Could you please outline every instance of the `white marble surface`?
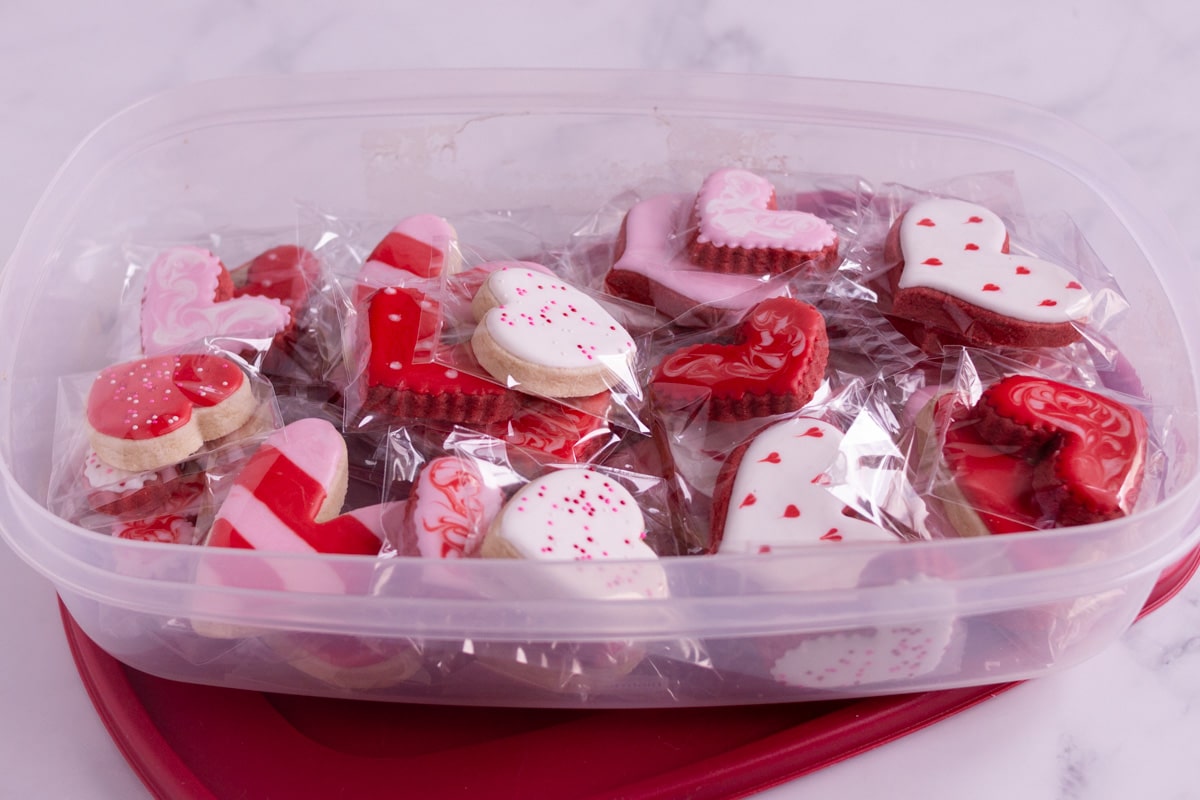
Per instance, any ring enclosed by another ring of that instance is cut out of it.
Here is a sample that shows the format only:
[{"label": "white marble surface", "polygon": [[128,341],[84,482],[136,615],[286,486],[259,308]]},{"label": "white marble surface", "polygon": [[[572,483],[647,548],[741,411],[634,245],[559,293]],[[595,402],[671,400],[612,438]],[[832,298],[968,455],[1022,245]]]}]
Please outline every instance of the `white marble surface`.
[{"label": "white marble surface", "polygon": [[[1181,234],[1193,264],[1200,264],[1199,113],[1194,87],[1200,75],[1200,14],[1188,0],[1142,4],[1118,2],[1054,3],[1025,0],[982,6],[944,0],[916,4],[689,2],[438,4],[419,10],[386,3],[344,2],[322,9],[284,2],[54,3],[8,0],[0,6],[0,255],[5,260],[41,191],[75,144],[108,115],[148,94],[209,77],[256,73],[450,66],[615,67],[763,72],[920,84],[988,92],[1024,100],[1077,122],[1109,142],[1140,172]],[[877,750],[765,793],[768,798],[1059,798],[1200,797],[1195,753],[1200,734],[1200,587],[1200,580],[1096,659],[1067,672],[1030,683],[975,709]],[[0,549],[0,797],[135,798],[146,794],[100,726],[76,677],[59,628],[52,588],[6,550]]]}]

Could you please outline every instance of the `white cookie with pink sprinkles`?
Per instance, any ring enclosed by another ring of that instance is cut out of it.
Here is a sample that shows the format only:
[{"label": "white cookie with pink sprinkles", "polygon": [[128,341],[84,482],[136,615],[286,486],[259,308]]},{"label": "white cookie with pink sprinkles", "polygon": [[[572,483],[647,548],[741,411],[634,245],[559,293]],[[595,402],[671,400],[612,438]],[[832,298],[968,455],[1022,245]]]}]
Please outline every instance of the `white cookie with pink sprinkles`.
[{"label": "white cookie with pink sprinkles", "polygon": [[636,347],[628,331],[599,303],[581,290],[545,273],[540,265],[524,262],[511,262],[491,272],[473,300],[472,311],[478,323],[471,342],[476,359],[492,377],[522,392],[554,398],[588,397],[617,386],[634,386],[632,367]]},{"label": "white cookie with pink sprinkles", "polygon": [[[657,564],[657,554],[645,543],[646,529],[643,515],[634,497],[619,482],[604,474],[587,468],[569,468],[552,472],[528,483],[511,498],[492,523],[482,545],[481,555],[486,558],[516,558],[556,562],[612,561],[613,565],[598,565],[579,570],[553,569],[543,570],[540,577],[553,582],[572,596],[646,598],[666,596],[665,574]],[[653,563],[619,563],[624,561]]]}]

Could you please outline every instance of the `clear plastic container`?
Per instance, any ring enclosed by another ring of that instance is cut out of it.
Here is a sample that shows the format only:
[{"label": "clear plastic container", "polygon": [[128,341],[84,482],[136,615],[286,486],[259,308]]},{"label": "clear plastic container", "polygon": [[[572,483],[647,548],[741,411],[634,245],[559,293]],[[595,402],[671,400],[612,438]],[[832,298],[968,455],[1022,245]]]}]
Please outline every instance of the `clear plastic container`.
[{"label": "clear plastic container", "polygon": [[[1200,288],[1161,212],[1125,165],[1104,144],[1045,112],[998,98],[926,89],[776,77],[598,72],[463,71],[248,78],[200,84],[146,101],[107,122],[83,143],[49,187],[11,258],[0,293],[0,522],[9,545],[53,582],[76,621],[102,648],[133,667],[162,677],[238,688],[388,700],[499,705],[621,707],[754,703],[917,691],[1027,678],[1078,663],[1112,642],[1132,621],[1163,570],[1199,542],[1197,325],[1177,312]],[[296,558],[118,540],[82,530],[46,511],[58,377],[103,368],[124,273],[88,263],[94,243],[141,237],[161,241],[224,228],[283,229],[295,223],[297,198],[394,219],[411,213],[545,206],[582,216],[664,166],[699,181],[712,166],[732,163],[752,169],[849,174],[919,186],[968,173],[1012,171],[1030,213],[1066,211],[1116,279],[1133,308],[1110,333],[1154,400],[1171,418],[1151,421],[1168,432],[1164,498],[1144,513],[1110,523],[1022,535],[740,556],[665,559],[669,598],[592,601],[566,595],[544,573],[604,565],[324,557],[350,588],[344,596],[209,587],[192,581],[201,560],[269,560],[285,567]],[[859,642],[882,643],[906,636],[932,641],[939,656],[912,676],[834,687],[790,685],[772,677],[770,663],[789,649],[826,658]],[[400,681],[398,663],[417,667]]]}]

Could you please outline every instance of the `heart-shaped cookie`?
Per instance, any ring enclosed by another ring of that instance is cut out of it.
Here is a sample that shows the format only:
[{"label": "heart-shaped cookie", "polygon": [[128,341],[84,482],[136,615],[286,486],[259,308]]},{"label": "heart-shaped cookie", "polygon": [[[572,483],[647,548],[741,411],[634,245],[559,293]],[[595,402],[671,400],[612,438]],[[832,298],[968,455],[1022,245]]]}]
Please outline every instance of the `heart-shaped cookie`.
[{"label": "heart-shaped cookie", "polygon": [[402,552],[407,555],[418,555],[428,558],[456,558],[475,555],[481,543],[483,535],[502,506],[503,494],[499,487],[486,482],[478,469],[468,460],[445,455],[432,460],[422,468],[415,481],[408,500]]},{"label": "heart-shaped cookie", "polygon": [[839,429],[817,418],[797,417],[771,425],[729,456],[719,475],[713,505],[711,550],[722,553],[766,553],[778,547],[851,541],[899,541],[895,535],[876,525],[846,513],[846,505],[829,491],[830,472],[837,467],[843,435]]},{"label": "heart-shaped cookie", "polygon": [[218,439],[238,429],[251,418],[257,404],[244,373],[233,361],[213,354],[188,354],[140,359],[106,368],[98,375],[89,392],[86,412],[91,445],[103,463],[132,472],[151,471],[185,460],[207,441]]},{"label": "heart-shaped cookie", "polygon": [[447,220],[435,215],[423,214],[402,218],[376,246],[368,256],[359,274],[359,281],[370,287],[381,287],[401,284],[407,278],[435,279],[443,275],[457,272],[461,261],[456,247],[457,233]]},{"label": "heart-shaped cookie", "polygon": [[808,212],[777,209],[774,187],[769,181],[749,171],[737,169],[722,169],[709,174],[697,195],[694,210],[696,232],[689,249],[691,260],[700,267],[718,272],[756,275],[781,273],[807,262],[825,270],[837,258],[838,234],[826,220]]},{"label": "heart-shaped cookie", "polygon": [[461,424],[490,424],[511,418],[517,407],[516,393],[502,385],[428,358],[437,348],[439,357],[471,359],[465,346],[440,347],[437,341],[441,328],[440,305],[417,289],[390,287],[374,292],[367,302],[367,333],[370,350],[365,376],[364,412],[379,412],[391,419],[425,419]]},{"label": "heart-shaped cookie", "polygon": [[233,284],[228,272],[219,259],[207,250],[191,247],[174,247],[160,254],[147,271],[141,306],[141,335],[143,351],[150,356],[176,351],[209,337],[268,340],[288,327],[291,316],[288,308],[276,298],[253,296],[233,297]]},{"label": "heart-shaped cookie", "polygon": [[569,398],[595,395],[615,386],[633,387],[632,365],[636,350],[633,340],[624,327],[595,300],[578,289],[543,271],[540,265],[511,261],[490,272],[471,305],[478,324],[470,343],[478,362],[491,376],[524,392],[549,397]]},{"label": "heart-shaped cookie", "polygon": [[1076,341],[1093,302],[1089,291],[1065,268],[1045,260],[1010,254],[1007,230],[1001,218],[982,205],[954,199],[934,198],[913,205],[893,227],[887,246],[889,260],[902,262],[893,272],[893,315],[933,328],[940,336],[940,342],[985,346],[1059,346]]},{"label": "heart-shaped cookie", "polygon": [[237,298],[244,297],[263,297],[277,299],[289,312],[289,322],[277,338],[277,342],[292,330],[302,315],[308,298],[317,281],[320,267],[316,256],[304,248],[293,245],[282,245],[265,251],[233,271],[235,286],[233,296]]},{"label": "heart-shaped cookie", "polygon": [[[381,531],[359,512],[340,514],[348,486],[348,459],[345,442],[338,429],[324,419],[308,418],[295,421],[271,434],[240,471],[214,519],[208,545],[288,553],[330,553],[376,555],[381,548]],[[289,586],[286,576],[280,575],[257,588],[326,590],[316,586]]]},{"label": "heart-shaped cookie", "polygon": [[661,409],[670,410],[706,401],[709,418],[717,420],[736,420],[795,411],[809,401],[823,378],[828,356],[828,343],[823,316],[812,306],[796,299],[780,297],[766,300],[755,306],[737,329],[735,343],[693,345],[673,352],[660,362],[651,377],[652,396]]},{"label": "heart-shaped cookie", "polygon": [[1007,533],[1042,528],[1087,524],[1125,516],[1132,510],[1142,483],[1147,455],[1147,426],[1140,412],[1101,394],[1036,376],[1012,375],[988,387],[973,408],[956,416],[947,429],[942,453],[959,491],[992,533]]}]

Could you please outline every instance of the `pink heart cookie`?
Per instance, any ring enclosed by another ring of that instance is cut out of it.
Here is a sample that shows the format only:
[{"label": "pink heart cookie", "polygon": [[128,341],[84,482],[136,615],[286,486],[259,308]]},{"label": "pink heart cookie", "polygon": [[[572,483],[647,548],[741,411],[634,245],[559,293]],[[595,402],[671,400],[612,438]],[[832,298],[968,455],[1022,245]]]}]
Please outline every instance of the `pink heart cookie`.
[{"label": "pink heart cookie", "polygon": [[901,262],[891,273],[894,293],[892,312],[895,317],[924,325],[936,334],[917,329],[910,337],[920,342],[981,346],[1054,347],[1077,341],[1092,304],[1091,294],[1066,268],[1048,261],[1009,253],[1008,235],[1002,219],[982,205],[954,199],[934,198],[915,204],[894,224],[886,247],[889,260]]},{"label": "pink heart cookie", "polygon": [[[214,520],[208,545],[282,552],[362,554],[377,555],[381,544],[379,532],[355,513],[339,514],[348,487],[348,457],[344,440],[337,428],[321,418],[300,419],[273,433],[242,468]],[[261,588],[290,588],[285,585]]]},{"label": "pink heart cookie", "polygon": [[147,273],[141,305],[141,334],[143,351],[148,355],[168,353],[210,337],[269,340],[288,327],[291,317],[288,307],[273,297],[247,296],[233,298],[233,283],[223,264],[211,252],[195,247],[174,247],[161,254],[152,264]]},{"label": "pink heart cookie", "polygon": [[211,354],[188,354],[140,359],[107,368],[98,375],[89,392],[86,409],[90,443],[103,463],[131,472],[145,472],[183,461],[208,441],[218,439],[237,430],[250,419],[258,406],[244,373],[233,361]]},{"label": "pink heart cookie", "polygon": [[612,295],[650,306],[680,323],[695,326],[710,326],[740,315],[760,301],[784,293],[785,287],[776,283],[763,281],[760,276],[719,273],[699,268],[689,257],[683,239],[696,196],[685,194],[664,194],[651,197],[634,205],[627,214],[618,237],[616,258],[605,278],[605,290]]},{"label": "pink heart cookie", "polygon": [[772,425],[729,456],[718,478],[713,505],[712,551],[723,553],[768,553],[775,548],[809,544],[867,541],[897,542],[899,538],[879,526],[846,513],[846,505],[829,491],[830,471],[836,469],[843,435],[836,427],[816,418],[797,417]]},{"label": "pink heart cookie", "polygon": [[818,270],[828,269],[836,260],[838,252],[838,235],[826,220],[808,212],[778,210],[774,188],[769,181],[749,171],[737,169],[720,169],[706,177],[696,198],[694,213],[697,229],[689,249],[691,260],[700,267],[717,272],[756,275],[781,273],[805,263],[812,264]]}]

